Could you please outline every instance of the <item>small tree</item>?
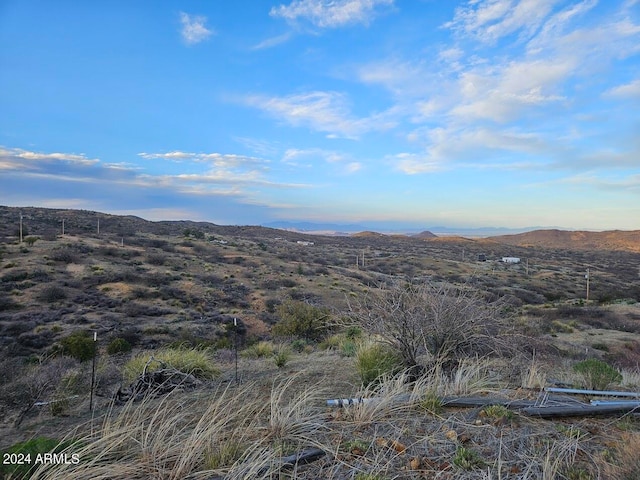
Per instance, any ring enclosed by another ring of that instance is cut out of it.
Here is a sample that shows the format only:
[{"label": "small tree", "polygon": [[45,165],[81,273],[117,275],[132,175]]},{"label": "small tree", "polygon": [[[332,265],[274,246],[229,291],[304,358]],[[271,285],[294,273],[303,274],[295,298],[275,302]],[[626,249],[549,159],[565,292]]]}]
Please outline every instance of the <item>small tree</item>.
[{"label": "small tree", "polygon": [[309,341],[318,341],[325,337],[332,329],[331,320],[331,315],[328,309],[314,306],[302,301],[287,300],[279,306],[277,310],[280,319],[274,326],[272,331],[275,335],[284,336],[292,336],[302,338]]}]

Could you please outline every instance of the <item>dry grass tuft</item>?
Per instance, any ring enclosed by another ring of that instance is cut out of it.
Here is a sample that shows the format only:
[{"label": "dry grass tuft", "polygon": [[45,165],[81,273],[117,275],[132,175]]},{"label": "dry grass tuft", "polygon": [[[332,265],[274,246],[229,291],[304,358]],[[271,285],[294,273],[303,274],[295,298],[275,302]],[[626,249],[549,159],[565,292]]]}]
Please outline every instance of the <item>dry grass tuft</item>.
[{"label": "dry grass tuft", "polygon": [[163,364],[171,367],[184,373],[191,374],[198,378],[210,379],[220,374],[219,370],[214,364],[211,355],[205,350],[197,348],[166,348],[149,352],[141,352],[127,362],[123,368],[123,374],[125,382],[131,382],[145,371],[149,372],[162,368]]},{"label": "dry grass tuft", "polygon": [[[369,401],[341,408],[327,408],[325,400],[335,395],[335,386],[328,388],[313,364],[295,373],[283,374],[268,361],[261,364],[274,377],[242,385],[230,384],[225,388],[194,394],[172,393],[161,399],[146,399],[139,403],[113,408],[93,434],[84,435],[67,453],[77,453],[82,461],[77,465],[59,465],[38,469],[33,479],[209,479],[283,478],[300,479],[388,478],[509,479],[520,480],[592,478],[598,472],[610,472],[609,478],[635,478],[638,466],[634,464],[640,436],[636,431],[628,431],[623,441],[611,441],[609,457],[598,456],[603,442],[591,434],[590,425],[538,420],[518,416],[516,421],[510,421],[511,412],[501,408],[467,409],[433,408],[440,397],[455,394],[476,395],[502,387],[497,377],[498,365],[491,359],[469,359],[448,375],[436,367],[415,381],[408,372],[380,377],[377,385],[353,390],[352,398],[362,397]],[[283,467],[279,459],[310,447],[320,448],[327,455],[308,466]],[[344,359],[337,354],[319,357],[323,363]]]}]

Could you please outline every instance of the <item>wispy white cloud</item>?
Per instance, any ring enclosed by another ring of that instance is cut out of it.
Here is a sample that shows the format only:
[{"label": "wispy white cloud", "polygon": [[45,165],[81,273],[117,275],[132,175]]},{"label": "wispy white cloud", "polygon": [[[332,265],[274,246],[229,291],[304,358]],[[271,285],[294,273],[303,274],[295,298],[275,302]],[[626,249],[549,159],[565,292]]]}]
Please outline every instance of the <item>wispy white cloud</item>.
[{"label": "wispy white cloud", "polygon": [[292,32],[286,32],[286,33],[272,37],[270,37],[260,42],[252,47],[252,50],[261,50],[271,48],[284,43],[288,42],[292,37]]},{"label": "wispy white cloud", "polygon": [[602,94],[606,97],[611,97],[624,99],[629,98],[640,98],[640,79],[638,79],[626,84],[619,85],[608,90]]},{"label": "wispy white cloud", "polygon": [[[515,129],[501,129],[493,127],[472,126],[463,128],[453,125],[446,127],[424,128],[415,133],[415,141],[424,144],[425,148],[423,152],[411,153],[406,152],[386,157],[387,162],[393,165],[396,170],[409,174],[427,173],[458,168],[506,170],[540,167],[540,160],[536,163],[523,160],[532,154],[544,159],[548,164],[555,153],[539,134],[519,131]],[[514,153],[520,158],[516,161],[500,162],[503,157],[512,158]]]},{"label": "wispy white cloud", "polygon": [[505,36],[518,32],[525,38],[531,37],[538,30],[553,8],[561,0],[470,0],[465,6],[457,8],[453,20],[445,24],[445,26],[465,35],[469,35],[483,42],[493,43]]},{"label": "wispy white cloud", "polygon": [[281,97],[271,97],[255,95],[244,98],[244,103],[262,110],[274,117],[280,119],[293,126],[300,127],[307,127],[313,130],[327,133],[329,138],[356,138],[362,134],[374,130],[384,130],[394,126],[394,122],[386,112],[380,113],[375,113],[363,118],[355,118],[350,114],[347,96],[338,92],[314,91],[309,93],[297,94]]},{"label": "wispy white cloud", "polygon": [[48,153],[29,151],[17,148],[7,148],[0,146],[0,169],[9,169],[21,167],[29,168],[39,163],[56,162],[62,162],[67,164],[88,165],[94,165],[100,161],[97,159],[90,159],[84,154],[62,153]]},{"label": "wispy white cloud", "polygon": [[512,120],[520,115],[524,110],[564,100],[564,96],[559,94],[562,84],[573,72],[575,65],[571,59],[565,60],[549,60],[513,61],[503,65],[496,65],[479,69],[472,69],[461,74],[458,84],[461,97],[459,104],[451,110],[452,114],[462,119],[483,118],[499,122]]},{"label": "wispy white cloud", "polygon": [[336,168],[338,174],[352,174],[362,170],[364,167],[363,163],[355,160],[350,155],[340,152],[317,148],[304,149],[290,148],[284,152],[282,159],[283,163],[293,166],[310,168],[319,161],[325,164],[331,164]]},{"label": "wispy white cloud", "polygon": [[215,33],[213,29],[210,29],[205,26],[207,20],[206,16],[192,15],[182,12],[181,11],[180,16],[181,29],[180,32],[185,43],[189,45],[193,45],[201,42],[205,40]]},{"label": "wispy white cloud", "polygon": [[358,79],[365,84],[380,85],[389,91],[395,96],[399,98],[422,96],[429,93],[434,88],[435,76],[420,60],[408,60],[390,59],[388,60],[380,60],[358,67],[356,73]]},{"label": "wispy white cloud", "polygon": [[124,162],[114,163],[107,163],[97,159],[89,159],[83,154],[51,153],[34,152],[15,148],[0,147],[0,170],[16,178],[26,178],[49,182],[53,185],[66,183],[137,188],[163,188],[174,192],[223,195],[235,195],[239,197],[248,197],[252,195],[252,188],[257,186],[279,188],[303,188],[303,184],[276,181],[269,178],[268,160],[259,158],[233,154],[207,153],[193,153],[177,151],[162,153],[140,153],[140,157],[149,160],[161,159],[179,163],[191,162],[192,171],[173,174],[163,174],[151,173],[137,165]]},{"label": "wispy white cloud", "polygon": [[[454,20],[444,25],[457,33],[455,38],[416,60],[404,60],[397,55],[358,67],[356,78],[363,83],[383,86],[394,98],[398,114],[415,126],[404,138],[422,147],[422,151],[387,156],[387,160],[398,170],[408,174],[428,173],[442,169],[458,168],[529,169],[536,165],[540,168],[573,170],[604,167],[629,168],[629,159],[639,152],[629,141],[617,151],[602,150],[595,154],[593,147],[582,146],[591,127],[579,114],[586,101],[576,102],[576,98],[585,98],[594,109],[599,99],[636,98],[640,95],[640,80],[610,87],[600,96],[596,87],[610,84],[610,77],[604,74],[615,63],[640,53],[640,26],[635,21],[636,15],[619,8],[594,24],[577,21],[596,7],[597,0],[583,0],[568,4],[557,0],[471,0],[455,12]],[[562,121],[558,114],[575,119],[571,126]],[[585,97],[584,91],[596,85],[595,95]],[[597,105],[603,115],[607,118],[606,105]]]},{"label": "wispy white cloud", "polygon": [[310,149],[303,149],[291,148],[286,150],[283,156],[283,161],[288,163],[301,158],[319,158],[327,162],[332,163],[345,161],[347,157],[343,153],[316,148]]},{"label": "wispy white cloud", "polygon": [[353,24],[369,24],[377,13],[377,8],[381,6],[389,6],[393,5],[394,0],[334,0],[330,2],[323,0],[295,0],[287,5],[280,5],[271,9],[270,15],[274,17],[280,17],[291,23],[295,23],[302,18],[319,28],[335,28]]},{"label": "wispy white cloud", "polygon": [[439,171],[443,169],[441,162],[435,160],[428,154],[420,154],[403,152],[387,157],[386,161],[394,166],[395,169],[409,175],[413,175],[421,173],[430,173]]},{"label": "wispy white cloud", "polygon": [[148,160],[161,159],[180,163],[181,162],[207,163],[217,167],[239,167],[251,165],[254,166],[265,167],[270,161],[262,158],[233,154],[209,153],[196,153],[177,151],[162,153],[150,153],[142,152],[137,155]]}]

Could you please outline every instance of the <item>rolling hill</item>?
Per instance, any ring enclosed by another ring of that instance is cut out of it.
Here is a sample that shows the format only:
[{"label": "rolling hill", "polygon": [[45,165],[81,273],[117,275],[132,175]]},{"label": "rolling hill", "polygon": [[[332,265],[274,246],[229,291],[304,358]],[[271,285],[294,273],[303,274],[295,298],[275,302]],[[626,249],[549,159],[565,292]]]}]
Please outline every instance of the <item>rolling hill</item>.
[{"label": "rolling hill", "polygon": [[520,234],[490,237],[494,241],[504,244],[523,247],[531,247],[576,250],[599,250],[640,252],[640,230],[628,231],[618,231],[620,230],[598,232],[582,231],[567,231],[555,229],[548,230],[537,230]]}]

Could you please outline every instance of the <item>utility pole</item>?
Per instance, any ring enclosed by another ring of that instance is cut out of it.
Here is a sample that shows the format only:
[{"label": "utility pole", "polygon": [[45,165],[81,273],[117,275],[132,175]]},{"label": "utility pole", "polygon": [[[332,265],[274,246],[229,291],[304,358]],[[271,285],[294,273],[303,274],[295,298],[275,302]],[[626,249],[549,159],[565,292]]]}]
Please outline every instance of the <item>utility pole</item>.
[{"label": "utility pole", "polygon": [[62,219],[62,235],[66,234],[65,233],[65,219]]},{"label": "utility pole", "polygon": [[526,262],[526,274],[528,277],[529,273],[529,261],[527,257]]},{"label": "utility pole", "polygon": [[23,216],[21,212],[20,211],[20,215],[19,234],[19,242],[22,243],[23,241]]},{"label": "utility pole", "polygon": [[97,234],[100,235],[100,221],[98,217],[97,224]]},{"label": "utility pole", "polygon": [[93,409],[93,396],[94,392],[95,374],[96,357],[97,349],[97,333],[98,332],[94,331],[94,339],[93,337],[94,345],[93,343],[94,348],[92,366],[91,388],[90,397],[90,405],[89,410],[92,411]]},{"label": "utility pole", "polygon": [[590,271],[588,267],[585,275],[586,283],[586,301],[588,304],[589,299],[590,281]]},{"label": "utility pole", "polygon": [[235,383],[238,384],[238,342],[237,335],[238,337],[237,329],[238,331],[237,323],[237,319],[238,318],[234,317],[234,340],[235,362]]}]

